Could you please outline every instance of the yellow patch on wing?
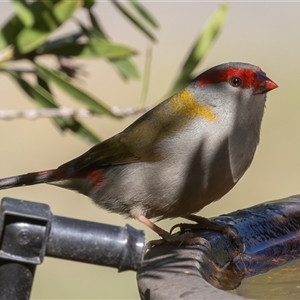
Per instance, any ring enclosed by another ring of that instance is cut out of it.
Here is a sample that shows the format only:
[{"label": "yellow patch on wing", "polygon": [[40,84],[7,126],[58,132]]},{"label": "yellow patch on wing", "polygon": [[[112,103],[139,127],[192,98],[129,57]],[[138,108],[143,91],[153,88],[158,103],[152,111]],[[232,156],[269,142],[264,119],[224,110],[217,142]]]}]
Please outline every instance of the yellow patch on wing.
[{"label": "yellow patch on wing", "polygon": [[199,103],[194,97],[191,92],[187,90],[183,90],[183,91],[176,95],[176,97],[172,103],[172,110],[175,111],[182,111],[189,116],[193,117],[198,116],[198,117],[202,117],[211,122],[216,121],[217,118],[215,114],[210,107],[204,104]]}]

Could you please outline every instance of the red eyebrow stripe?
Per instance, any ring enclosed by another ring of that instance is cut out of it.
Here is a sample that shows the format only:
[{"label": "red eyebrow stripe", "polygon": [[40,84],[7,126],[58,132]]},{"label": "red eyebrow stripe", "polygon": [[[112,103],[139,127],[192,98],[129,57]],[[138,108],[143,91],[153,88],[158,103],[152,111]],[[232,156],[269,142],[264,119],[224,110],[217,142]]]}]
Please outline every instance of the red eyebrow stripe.
[{"label": "red eyebrow stripe", "polygon": [[[252,85],[256,81],[257,77],[257,76],[256,72],[249,68],[240,69],[236,68],[228,68],[228,69],[209,71],[211,72],[205,73],[199,77],[199,86],[202,87],[206,86],[207,84],[225,82],[229,81],[229,79],[236,76],[241,78],[243,81],[242,88],[247,88]],[[257,69],[261,72],[264,72],[260,69]]]}]

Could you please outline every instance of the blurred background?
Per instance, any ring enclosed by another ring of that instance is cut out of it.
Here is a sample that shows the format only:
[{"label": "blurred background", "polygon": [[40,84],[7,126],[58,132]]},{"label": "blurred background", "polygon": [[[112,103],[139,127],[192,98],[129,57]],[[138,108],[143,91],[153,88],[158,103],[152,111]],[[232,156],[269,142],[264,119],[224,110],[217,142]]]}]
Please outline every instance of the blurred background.
[{"label": "blurred background", "polygon": [[[229,3],[229,12],[223,29],[209,53],[196,71],[195,75],[211,66],[230,61],[248,62],[259,66],[279,85],[278,89],[269,93],[262,128],[261,141],[251,167],[233,190],[219,201],[203,209],[200,214],[207,217],[215,216],[251,206],[265,201],[277,199],[300,193],[299,179],[300,159],[300,109],[299,105],[300,85],[300,33],[300,3],[277,3],[265,2]],[[221,2],[213,2],[141,1],[159,23],[160,27],[156,34],[158,41],[153,47],[149,92],[147,98],[146,105],[156,104],[164,98],[188,51],[206,22],[216,9],[220,6]],[[91,146],[68,132],[61,134],[46,118],[33,121],[24,120],[0,121],[0,177],[8,176],[56,167],[88,150]],[[32,299],[139,299],[134,272],[118,273],[113,269],[46,258],[43,264],[38,266],[32,295]],[[128,223],[135,227],[146,231],[147,240],[156,239],[156,235],[137,222],[120,217],[97,208],[88,198],[73,192],[45,185],[41,185],[0,191],[0,198],[7,196],[22,199],[47,203],[54,214],[98,222],[109,223],[122,226]],[[79,84],[111,105],[118,105],[124,107],[133,107],[138,104],[142,86],[140,81],[123,82],[111,66],[102,60],[80,60],[87,75],[78,80]],[[106,31],[113,40],[130,46],[140,52],[133,59],[142,71],[145,63],[145,52],[150,42],[117,12],[110,2],[102,1],[96,4],[94,10]],[[27,97],[5,74],[0,74],[0,109],[27,109],[34,108],[32,102],[23,100]],[[138,116],[120,120],[113,120],[107,117],[95,117],[85,121],[100,136],[104,139],[122,130]],[[11,2],[0,2],[1,26],[13,11]],[[181,219],[161,221],[159,225],[167,230]],[[74,103],[58,90],[57,97],[65,97],[64,102],[65,106],[74,107]],[[66,24],[60,29],[61,33],[72,30],[72,24]],[[80,14],[76,17],[84,20],[85,16]]]}]

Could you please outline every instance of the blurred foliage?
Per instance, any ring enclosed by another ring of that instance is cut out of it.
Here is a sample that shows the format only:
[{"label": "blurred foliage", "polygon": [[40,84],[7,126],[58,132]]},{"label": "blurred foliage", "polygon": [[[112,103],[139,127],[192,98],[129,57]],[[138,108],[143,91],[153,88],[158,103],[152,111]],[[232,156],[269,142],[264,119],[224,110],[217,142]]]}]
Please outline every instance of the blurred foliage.
[{"label": "blurred foliage", "polygon": [[[83,107],[89,109],[93,114],[102,115],[107,115],[114,118],[119,118],[105,102],[80,87],[73,78],[77,75],[78,69],[75,58],[88,59],[105,59],[116,69],[123,80],[140,79],[139,72],[132,58],[137,53],[132,47],[116,43],[110,40],[103,30],[94,12],[96,0],[39,0],[35,1],[13,0],[14,14],[3,25],[0,32],[0,71],[10,76],[38,107],[47,108],[59,108],[60,104],[51,89],[51,84],[58,87],[76,101],[80,102]],[[207,53],[209,49],[223,25],[227,11],[227,5],[222,5],[213,15],[191,49],[183,66],[170,91],[171,94],[182,88],[191,78],[191,74]],[[111,0],[111,4],[138,30],[152,43],[156,41],[153,31],[158,28],[158,23],[148,10],[137,1],[131,0],[125,3],[121,1]],[[99,142],[97,135],[90,129],[74,118],[53,117],[53,122],[62,130],[70,130],[81,138],[93,143]],[[58,28],[72,19],[77,25],[77,30],[57,39],[54,34]],[[59,69],[52,69],[36,61],[45,55],[52,55],[58,59]],[[85,10],[89,18],[89,26],[85,25],[79,20],[75,18],[75,14],[80,10]],[[33,67],[29,69],[19,68],[17,62],[26,61]],[[35,77],[34,83],[28,79],[28,73]],[[148,86],[149,74],[145,73],[147,82],[144,86]]]},{"label": "blurred foliage", "polygon": [[196,67],[203,59],[208,52],[213,42],[216,38],[223,26],[228,10],[228,6],[222,5],[212,16],[195,42],[180,71],[170,92],[172,94],[180,90],[192,79],[191,75]]}]

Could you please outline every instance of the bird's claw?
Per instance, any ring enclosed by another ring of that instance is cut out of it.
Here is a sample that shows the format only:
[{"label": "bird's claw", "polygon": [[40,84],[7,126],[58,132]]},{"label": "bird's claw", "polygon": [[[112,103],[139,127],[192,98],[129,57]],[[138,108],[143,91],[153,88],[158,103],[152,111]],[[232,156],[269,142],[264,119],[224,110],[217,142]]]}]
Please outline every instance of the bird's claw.
[{"label": "bird's claw", "polygon": [[190,232],[185,232],[179,235],[174,235],[164,236],[162,239],[149,241],[146,245],[146,251],[152,248],[152,247],[164,244],[179,245],[177,246],[188,245],[201,245],[205,247],[210,251],[211,251],[211,247],[210,242],[203,238],[199,237],[194,234]]},{"label": "bird's claw", "polygon": [[224,227],[223,233],[227,233],[226,234],[233,244],[235,244],[238,249],[240,254],[244,254],[246,251],[246,246],[242,239],[238,234],[238,233],[237,229],[233,226],[228,224],[227,223]]},{"label": "bird's claw", "polygon": [[[237,230],[234,226],[227,224],[221,224],[215,225],[216,222],[213,222],[214,226],[218,227],[218,229],[214,228],[212,229],[208,227],[209,228],[202,228],[204,227],[200,224],[196,223],[197,224],[181,223],[177,224],[173,226],[170,230],[170,235],[174,230],[174,229],[178,228],[185,234],[188,232],[185,230],[195,230],[199,229],[206,230],[204,229],[219,231],[226,234],[230,240],[236,247],[241,255],[245,253],[246,251],[246,245],[238,234]],[[209,243],[208,240],[207,243]],[[202,239],[204,238],[199,238]]]}]

